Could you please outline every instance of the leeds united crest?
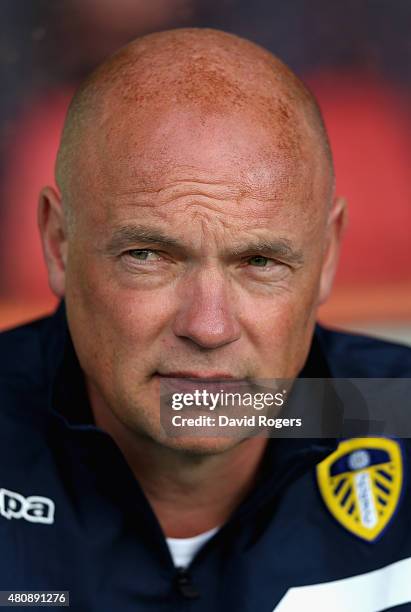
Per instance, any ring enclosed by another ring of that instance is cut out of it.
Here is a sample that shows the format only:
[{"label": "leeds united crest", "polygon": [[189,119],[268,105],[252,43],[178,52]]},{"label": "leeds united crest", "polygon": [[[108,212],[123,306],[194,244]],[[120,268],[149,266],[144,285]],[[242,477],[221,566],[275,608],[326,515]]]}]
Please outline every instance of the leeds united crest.
[{"label": "leeds united crest", "polygon": [[398,505],[403,484],[403,471],[401,447],[398,442],[385,438],[355,438],[342,441],[336,450],[317,466],[317,479],[321,495],[329,511],[340,524],[353,534],[371,543],[380,536],[391,520]]}]

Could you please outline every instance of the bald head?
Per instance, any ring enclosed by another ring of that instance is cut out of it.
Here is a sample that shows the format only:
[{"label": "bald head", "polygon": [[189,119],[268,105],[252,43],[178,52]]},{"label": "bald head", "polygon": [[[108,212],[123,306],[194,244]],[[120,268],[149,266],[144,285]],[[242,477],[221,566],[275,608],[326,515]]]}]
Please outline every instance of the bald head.
[{"label": "bald head", "polygon": [[[77,181],[85,164],[91,161],[96,150],[115,154],[115,135],[136,131],[150,123],[156,125],[162,116],[172,111],[187,111],[197,114],[204,126],[214,118],[229,118],[241,123],[245,116],[257,127],[272,134],[273,146],[288,160],[307,160],[315,157],[323,168],[331,195],[333,180],[333,169],[329,143],[317,103],[301,81],[279,60],[266,50],[248,41],[224,32],[206,29],[180,29],[148,35],[133,41],[99,67],[80,87],[72,100],[66,120],[56,166],[56,180],[63,194],[63,202],[67,205],[73,181]],[[142,145],[136,136],[136,144]]]}]

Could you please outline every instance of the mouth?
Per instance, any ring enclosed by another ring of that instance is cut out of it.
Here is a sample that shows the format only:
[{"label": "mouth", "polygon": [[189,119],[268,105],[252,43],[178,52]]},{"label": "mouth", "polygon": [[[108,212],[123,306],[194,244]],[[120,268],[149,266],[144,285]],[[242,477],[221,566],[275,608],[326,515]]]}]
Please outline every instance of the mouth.
[{"label": "mouth", "polygon": [[236,392],[250,384],[245,378],[236,377],[229,373],[218,371],[197,371],[179,370],[170,372],[156,372],[154,376],[159,380],[161,392],[166,394],[174,392],[183,393],[192,393],[198,390],[205,390],[209,392]]},{"label": "mouth", "polygon": [[202,372],[184,371],[173,371],[165,373],[160,372],[156,372],[155,375],[162,378],[185,379],[200,380],[206,382],[215,382],[221,380],[236,380],[238,381],[242,379],[235,377],[231,374],[223,372],[214,372],[206,371]]}]

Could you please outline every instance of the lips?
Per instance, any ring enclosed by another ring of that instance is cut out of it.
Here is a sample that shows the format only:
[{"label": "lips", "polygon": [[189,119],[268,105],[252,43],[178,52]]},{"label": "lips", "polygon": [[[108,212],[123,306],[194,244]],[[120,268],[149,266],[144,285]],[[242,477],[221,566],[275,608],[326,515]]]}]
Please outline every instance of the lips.
[{"label": "lips", "polygon": [[163,378],[172,378],[179,379],[177,378],[192,379],[199,379],[207,381],[214,381],[222,379],[230,379],[232,380],[236,378],[232,375],[227,373],[221,372],[203,372],[181,371],[175,371],[166,373],[157,372],[157,375]]},{"label": "lips", "polygon": [[160,393],[192,393],[197,390],[206,390],[214,393],[223,391],[228,392],[239,392],[241,387],[248,384],[246,380],[237,378],[230,374],[225,372],[215,372],[205,371],[201,372],[185,371],[175,371],[164,373],[157,372],[156,375],[160,380]]}]

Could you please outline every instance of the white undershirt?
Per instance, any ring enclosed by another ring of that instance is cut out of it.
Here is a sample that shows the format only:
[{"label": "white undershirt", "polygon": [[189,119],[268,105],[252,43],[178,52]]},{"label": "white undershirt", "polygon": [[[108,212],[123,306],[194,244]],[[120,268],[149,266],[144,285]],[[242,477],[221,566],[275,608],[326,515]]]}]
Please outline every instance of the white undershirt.
[{"label": "white undershirt", "polygon": [[201,547],[218,531],[219,527],[217,527],[193,537],[187,538],[166,538],[166,539],[175,567],[187,567]]}]

